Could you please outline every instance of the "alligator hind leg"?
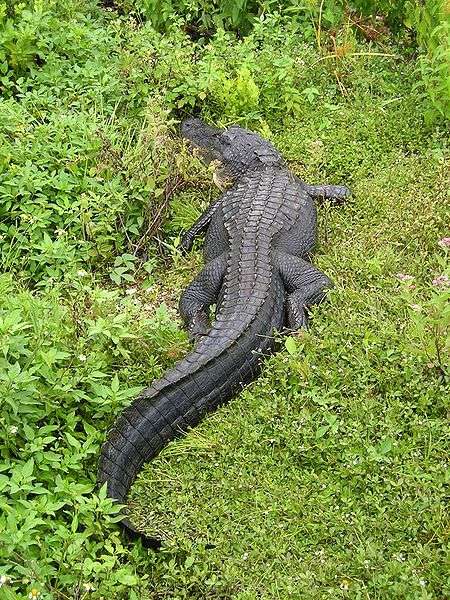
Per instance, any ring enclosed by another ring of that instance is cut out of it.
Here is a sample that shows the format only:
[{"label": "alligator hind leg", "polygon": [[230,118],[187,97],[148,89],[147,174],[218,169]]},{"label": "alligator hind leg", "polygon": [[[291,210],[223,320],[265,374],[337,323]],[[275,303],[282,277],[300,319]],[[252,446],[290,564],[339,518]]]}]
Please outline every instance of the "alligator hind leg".
[{"label": "alligator hind leg", "polygon": [[209,329],[208,308],[216,302],[219,295],[227,265],[226,255],[220,255],[220,256],[208,262],[200,273],[192,282],[183,293],[180,299],[179,307],[180,313],[184,321],[189,334],[190,339],[194,340],[203,335],[206,335]]},{"label": "alligator hind leg", "polygon": [[306,261],[298,257],[293,256],[286,253],[278,253],[278,266],[288,294],[286,303],[287,315],[287,319],[289,328],[296,330],[303,327],[307,327],[308,322],[306,309],[314,304],[320,303],[325,296],[326,290],[332,287],[332,282],[326,275]]},{"label": "alligator hind leg", "polygon": [[313,197],[319,199],[328,199],[338,201],[342,201],[348,198],[352,194],[349,188],[345,186],[325,185],[309,185],[305,184],[305,188],[308,194]]}]

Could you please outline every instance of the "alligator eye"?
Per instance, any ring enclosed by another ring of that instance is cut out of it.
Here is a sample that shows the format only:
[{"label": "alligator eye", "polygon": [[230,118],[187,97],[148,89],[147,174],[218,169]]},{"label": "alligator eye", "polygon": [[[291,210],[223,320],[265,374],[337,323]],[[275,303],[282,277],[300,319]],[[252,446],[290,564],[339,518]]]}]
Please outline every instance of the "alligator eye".
[{"label": "alligator eye", "polygon": [[222,144],[230,146],[234,141],[234,136],[227,131],[226,131],[220,135],[220,140]]}]

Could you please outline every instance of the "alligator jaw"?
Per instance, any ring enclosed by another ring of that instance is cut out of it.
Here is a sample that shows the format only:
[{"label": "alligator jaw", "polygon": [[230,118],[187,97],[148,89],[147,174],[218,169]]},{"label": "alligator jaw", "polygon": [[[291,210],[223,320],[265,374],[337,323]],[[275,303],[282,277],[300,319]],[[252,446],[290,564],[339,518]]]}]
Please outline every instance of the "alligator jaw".
[{"label": "alligator jaw", "polygon": [[181,133],[200,154],[206,163],[218,159],[222,163],[223,171],[233,180],[251,171],[263,170],[269,167],[282,168],[284,164],[283,158],[271,143],[253,132],[238,126],[231,126],[223,130],[207,124],[198,118],[189,118],[182,122]]},{"label": "alligator jaw", "polygon": [[208,125],[198,118],[190,118],[183,121],[181,125],[181,134],[196,150],[200,154],[202,159],[207,163],[220,159],[222,155],[221,151],[222,143],[220,139],[223,132],[221,129]]}]

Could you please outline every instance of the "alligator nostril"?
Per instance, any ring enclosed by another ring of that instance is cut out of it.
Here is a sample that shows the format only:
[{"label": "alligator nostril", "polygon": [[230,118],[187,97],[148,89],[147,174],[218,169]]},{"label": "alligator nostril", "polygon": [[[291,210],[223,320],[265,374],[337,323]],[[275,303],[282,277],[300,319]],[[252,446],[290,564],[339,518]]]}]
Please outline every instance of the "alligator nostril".
[{"label": "alligator nostril", "polygon": [[196,117],[189,117],[181,122],[180,130],[183,135],[189,137],[189,133],[199,132],[205,125],[202,120]]}]

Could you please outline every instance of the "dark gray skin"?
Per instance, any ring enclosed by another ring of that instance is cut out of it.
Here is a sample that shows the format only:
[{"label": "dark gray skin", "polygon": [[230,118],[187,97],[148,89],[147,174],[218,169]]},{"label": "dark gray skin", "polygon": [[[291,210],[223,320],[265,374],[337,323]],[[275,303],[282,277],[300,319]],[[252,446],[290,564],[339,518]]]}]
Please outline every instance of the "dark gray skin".
[{"label": "dark gray skin", "polygon": [[[189,354],[143,392],[117,420],[102,449],[99,467],[99,482],[107,482],[108,495],[124,504],[132,483],[143,464],[153,458],[171,440],[197,424],[205,414],[228,400],[257,375],[262,357],[274,349],[274,331],[286,328],[296,330],[307,325],[307,308],[322,300],[331,283],[328,277],[309,263],[309,257],[315,244],[317,219],[314,198],[345,199],[351,192],[344,186],[307,185],[288,170],[282,157],[270,143],[256,134],[236,126],[223,130],[208,126],[199,119],[188,119],[182,123],[181,133],[202,155],[206,161],[220,161],[220,169],[233,183],[183,237],[182,248],[189,250],[196,236],[206,230],[204,249],[205,267],[180,297],[180,313],[195,345]],[[215,321],[209,324],[209,308],[216,304]],[[124,519],[124,526],[137,535],[132,523]]]}]

